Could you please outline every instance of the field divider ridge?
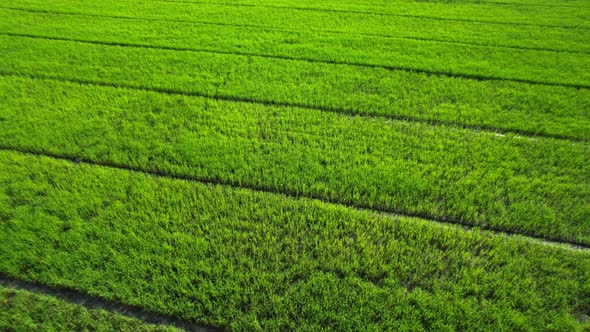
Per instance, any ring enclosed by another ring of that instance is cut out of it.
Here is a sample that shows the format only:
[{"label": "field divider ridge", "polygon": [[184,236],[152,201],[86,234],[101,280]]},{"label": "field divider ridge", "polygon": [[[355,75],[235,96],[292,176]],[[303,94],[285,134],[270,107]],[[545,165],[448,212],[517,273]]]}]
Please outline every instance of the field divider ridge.
[{"label": "field divider ridge", "polygon": [[510,45],[502,45],[454,40],[407,36],[396,36],[387,34],[383,34],[364,32],[340,31],[336,30],[296,30],[260,25],[239,24],[215,22],[157,18],[138,17],[119,15],[115,15],[95,14],[45,10],[29,9],[1,6],[0,4],[0,9],[45,14],[78,16],[140,21],[157,22],[168,22],[195,25],[202,25],[230,27],[292,33],[320,33],[350,36],[362,36],[386,39],[401,40],[409,40],[436,43],[489,48],[500,48],[520,50],[541,51],[576,54],[590,54],[590,52],[578,50],[571,50],[543,47],[534,47]]},{"label": "field divider ridge", "polygon": [[223,329],[195,324],[189,321],[180,319],[171,315],[166,315],[152,311],[147,310],[141,307],[111,301],[70,288],[55,286],[50,286],[37,282],[23,280],[6,274],[0,270],[0,285],[10,288],[25,290],[30,292],[52,296],[70,303],[80,305],[88,309],[100,309],[138,319],[150,324],[169,325],[188,331],[195,332],[212,332],[223,331]]},{"label": "field divider ridge", "polygon": [[409,123],[429,124],[435,126],[446,126],[483,132],[493,135],[512,134],[521,136],[525,139],[545,138],[554,139],[576,143],[589,143],[590,140],[563,135],[545,134],[541,134],[512,129],[506,129],[483,125],[471,125],[458,123],[454,122],[429,119],[424,119],[402,116],[374,114],[357,112],[347,109],[322,106],[313,106],[301,103],[280,102],[267,100],[260,100],[252,98],[244,98],[232,96],[216,95],[212,95],[196,92],[187,92],[166,88],[146,87],[127,84],[116,83],[79,79],[67,79],[56,76],[48,75],[33,75],[10,72],[4,72],[0,71],[0,77],[16,77],[43,80],[50,80],[59,82],[80,84],[82,85],[106,87],[159,93],[169,95],[173,95],[204,98],[221,101],[256,104],[265,106],[286,107],[337,114],[356,117],[401,121]]},{"label": "field divider ridge", "polygon": [[255,7],[279,9],[306,11],[310,11],[336,13],[346,13],[362,15],[388,16],[395,17],[403,17],[416,18],[428,20],[477,23],[485,24],[502,25],[525,26],[552,28],[579,29],[590,30],[590,27],[570,26],[565,26],[546,24],[539,24],[520,22],[501,22],[460,18],[451,18],[428,16],[422,15],[402,14],[384,13],[365,11],[355,11],[340,9],[317,8],[307,7],[294,7],[288,6],[266,5],[242,4],[218,2],[209,2],[205,3],[183,0],[176,1],[174,0],[149,0],[151,2],[197,4],[206,4],[230,7]]},{"label": "field divider ridge", "polygon": [[383,208],[373,207],[362,204],[349,203],[327,199],[318,195],[300,193],[290,190],[277,190],[263,186],[238,184],[228,181],[204,178],[183,174],[178,174],[157,170],[150,170],[110,161],[98,161],[82,157],[27,148],[4,146],[0,145],[0,151],[6,151],[51,158],[71,162],[77,164],[83,163],[89,165],[116,169],[153,176],[201,183],[207,185],[218,185],[249,190],[299,199],[305,198],[317,200],[326,203],[369,212],[389,214],[412,218],[416,218],[441,225],[460,227],[466,230],[478,231],[487,231],[497,236],[511,237],[516,236],[522,239],[527,239],[532,242],[553,246],[558,246],[572,250],[590,250],[590,245],[574,240],[566,240],[549,237],[536,236],[513,230],[491,226],[483,227],[455,219],[447,218],[435,218],[427,214],[415,213],[409,213],[392,208]]}]

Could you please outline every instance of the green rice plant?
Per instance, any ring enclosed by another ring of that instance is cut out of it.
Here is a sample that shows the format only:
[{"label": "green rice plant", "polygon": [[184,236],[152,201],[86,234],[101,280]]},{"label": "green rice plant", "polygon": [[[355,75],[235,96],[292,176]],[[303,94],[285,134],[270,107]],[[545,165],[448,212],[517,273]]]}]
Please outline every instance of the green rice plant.
[{"label": "green rice plant", "polygon": [[587,141],[590,136],[590,120],[585,113],[590,104],[590,90],[554,87],[499,81],[481,81],[431,75],[423,73],[346,65],[253,56],[128,47],[4,36],[0,36],[0,73],[52,78],[119,86],[126,86],[164,91],[270,104],[299,106],[350,114],[381,115],[395,119],[406,119],[443,124],[458,124],[466,127],[568,138]]},{"label": "green rice plant", "polygon": [[[248,21],[220,20],[211,21],[207,15],[201,16],[198,12],[189,18],[177,19],[172,17],[153,14],[158,12],[151,11],[147,17],[137,15],[137,11],[127,10],[111,11],[106,9],[101,12],[87,10],[78,6],[75,11],[43,10],[17,10],[1,9],[0,31],[7,32],[39,31],[43,33],[54,32],[63,35],[72,36],[79,35],[87,30],[108,32],[107,36],[132,38],[157,44],[168,41],[185,43],[192,40],[199,43],[214,40],[223,45],[235,47],[250,40],[267,39],[274,35],[284,35],[284,40],[278,40],[271,44],[282,43],[292,47],[303,46],[320,37],[329,42],[351,43],[348,50],[369,50],[397,43],[401,39],[420,40],[427,43],[450,43],[446,47],[464,44],[475,46],[557,51],[558,55],[564,52],[590,53],[589,38],[586,33],[572,33],[570,29],[562,29],[524,26],[505,26],[459,21],[426,21],[420,18],[402,17],[391,22],[386,26],[365,25],[364,21],[357,22],[364,27],[353,29],[345,25],[326,26],[327,17],[319,17],[316,22],[307,17],[294,20],[290,14],[280,18],[282,24],[278,26],[269,22],[252,23]],[[254,43],[260,51],[265,50],[267,45],[263,43]],[[142,30],[132,29],[140,25]],[[480,52],[487,52],[484,47]]]},{"label": "green rice plant", "polygon": [[0,125],[0,146],[156,173],[247,187],[363,207],[532,235],[552,239],[590,244],[590,206],[587,201],[590,194],[589,144],[554,139],[496,135],[491,133],[376,118],[355,117],[316,110],[199,98],[136,90],[17,78],[3,78],[1,82]]},{"label": "green rice plant", "polygon": [[432,1],[428,0],[360,1],[313,1],[281,0],[277,1],[253,0],[224,1],[214,0],[148,0],[158,2],[175,2],[183,4],[191,3],[202,6],[203,4],[224,5],[230,8],[235,6],[242,7],[263,7],[279,10],[291,10],[324,11],[332,13],[351,13],[361,17],[372,16],[407,16],[435,20],[463,21],[472,22],[484,22],[490,24],[513,25],[552,26],[563,26],[577,28],[590,28],[587,21],[590,8],[587,3],[579,3],[572,5],[567,2],[565,6],[560,6],[560,2],[552,1],[550,6],[536,4],[538,6],[500,5],[496,2],[478,1],[436,0]]},{"label": "green rice plant", "polygon": [[[511,6],[499,6],[495,4],[460,4],[450,5],[444,4],[402,1],[382,1],[370,6],[353,2],[320,2],[291,0],[272,2],[256,0],[224,1],[146,1],[140,2],[127,0],[123,1],[109,0],[80,2],[75,0],[15,0],[3,6],[47,10],[83,11],[90,13],[131,13],[135,16],[144,17],[189,18],[201,17],[216,22],[223,22],[261,24],[275,26],[283,23],[283,18],[287,19],[285,23],[290,25],[300,19],[299,26],[330,28],[334,27],[359,32],[368,29],[382,31],[387,30],[389,25],[398,26],[395,21],[404,17],[424,19],[426,25],[434,21],[467,22],[501,25],[529,26],[555,28],[569,28],[570,32],[576,32],[580,28],[584,34],[590,26],[588,19],[589,6],[559,7],[529,6],[525,7]],[[287,7],[299,7],[296,10]]]},{"label": "green rice plant", "polygon": [[80,305],[67,302],[61,299],[25,290],[11,288],[0,285],[0,329],[4,331],[21,331],[25,332],[34,331],[125,331],[133,332],[138,331],[182,331],[173,327],[152,325],[146,324],[139,320],[112,313],[101,309],[88,309]]},{"label": "green rice plant", "polygon": [[517,237],[509,237],[439,225],[418,219],[375,214],[307,199],[294,199],[280,195],[172,179],[105,167],[101,167],[3,151],[0,156],[0,271],[11,276],[64,287],[204,324],[240,330],[543,330],[563,331],[587,328],[590,268],[590,256],[587,250],[580,251],[536,243]]}]

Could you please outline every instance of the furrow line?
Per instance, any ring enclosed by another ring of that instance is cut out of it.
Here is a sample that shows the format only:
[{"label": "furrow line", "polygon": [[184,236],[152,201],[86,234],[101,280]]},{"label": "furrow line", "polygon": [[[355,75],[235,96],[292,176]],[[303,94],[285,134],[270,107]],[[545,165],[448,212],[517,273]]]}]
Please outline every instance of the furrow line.
[{"label": "furrow line", "polygon": [[12,33],[4,32],[0,32],[0,35],[15,37],[50,40],[81,43],[97,45],[136,48],[176,51],[205,53],[216,54],[255,57],[262,58],[315,63],[361,67],[366,68],[375,68],[393,71],[401,71],[419,73],[434,76],[439,76],[479,81],[502,81],[522,83],[534,85],[555,86],[580,89],[590,89],[590,84],[562,83],[558,83],[527,79],[498,77],[470,74],[461,74],[450,72],[429,70],[399,66],[392,66],[372,64],[366,64],[332,60],[322,60],[310,58],[302,58],[278,55],[261,54],[246,52],[224,51],[176,47],[156,46],[144,44],[117,42],[97,41],[60,37],[54,37]]},{"label": "furrow line", "polygon": [[304,33],[308,34],[313,33],[320,33],[341,35],[348,36],[361,36],[388,39],[401,40],[410,40],[437,43],[441,43],[457,45],[482,47],[491,48],[500,48],[521,50],[542,51],[561,53],[580,54],[590,54],[590,52],[584,51],[542,47],[517,46],[513,45],[502,45],[474,42],[469,42],[454,40],[419,37],[405,36],[397,36],[384,34],[360,32],[352,32],[333,30],[296,30],[257,25],[225,23],[176,19],[152,18],[138,17],[119,15],[92,14],[71,12],[40,10],[0,6],[1,9],[26,12],[59,15],[79,16],[118,19],[142,21],[155,22],[165,22],[180,23],[192,25],[203,25],[229,27],[248,29],[253,29],[291,33]]},{"label": "furrow line", "polygon": [[45,157],[72,162],[78,164],[83,163],[89,165],[123,170],[153,176],[188,181],[197,182],[208,185],[218,185],[255,191],[299,199],[305,198],[310,199],[314,199],[326,203],[374,213],[383,213],[413,218],[418,218],[433,223],[461,227],[468,230],[477,230],[488,231],[497,236],[503,236],[508,237],[515,236],[533,242],[551,246],[559,246],[573,250],[590,250],[590,245],[574,240],[567,240],[551,237],[545,237],[532,235],[514,230],[491,226],[481,226],[470,224],[460,220],[448,218],[438,218],[422,213],[409,213],[392,208],[384,208],[374,207],[362,204],[358,204],[327,199],[318,195],[301,193],[291,190],[278,190],[264,186],[256,185],[246,185],[218,179],[210,179],[197,177],[184,174],[176,174],[158,170],[148,170],[125,164],[109,161],[98,161],[77,156],[46,151],[39,151],[35,149],[28,148],[4,146],[0,145],[0,150]]},{"label": "furrow line", "polygon": [[40,293],[58,298],[74,304],[80,305],[88,309],[101,309],[113,313],[121,314],[130,317],[136,318],[150,324],[169,325],[188,331],[199,332],[210,332],[223,331],[223,329],[212,327],[199,325],[186,320],[182,320],[170,315],[165,315],[155,312],[147,310],[141,307],[114,302],[70,288],[55,286],[48,286],[38,282],[22,280],[0,272],[0,284],[6,287],[16,289],[20,289],[36,293]]},{"label": "furrow line", "polygon": [[206,98],[221,101],[256,104],[265,106],[297,108],[307,110],[345,115],[347,116],[400,121],[411,123],[426,124],[436,126],[447,126],[451,127],[484,132],[491,134],[510,134],[519,135],[526,139],[544,138],[555,139],[577,143],[588,143],[590,140],[563,135],[551,134],[541,134],[520,130],[500,128],[484,125],[471,125],[439,120],[414,118],[405,116],[385,115],[380,115],[368,113],[356,112],[352,110],[317,105],[317,106],[299,103],[281,102],[269,100],[261,100],[252,98],[218,95],[212,95],[196,92],[188,92],[165,88],[137,86],[126,84],[96,81],[80,79],[67,79],[56,76],[48,75],[32,75],[0,71],[0,77],[16,77],[43,80],[48,80],[66,83],[72,83],[84,85],[106,87],[120,89],[126,89],[138,91],[161,93],[162,94]]},{"label": "furrow line", "polygon": [[477,20],[462,18],[451,18],[427,16],[421,15],[403,14],[383,13],[367,11],[353,10],[336,9],[320,8],[300,7],[252,4],[242,4],[218,2],[209,2],[205,3],[182,0],[151,0],[151,2],[176,3],[195,4],[206,4],[230,7],[254,7],[292,10],[303,11],[310,11],[334,13],[346,13],[362,15],[387,16],[394,17],[401,17],[416,18],[428,20],[475,23],[496,25],[528,26],[550,28],[581,29],[588,30],[590,27],[574,26],[562,25],[540,24],[520,22],[502,22],[481,20]]}]

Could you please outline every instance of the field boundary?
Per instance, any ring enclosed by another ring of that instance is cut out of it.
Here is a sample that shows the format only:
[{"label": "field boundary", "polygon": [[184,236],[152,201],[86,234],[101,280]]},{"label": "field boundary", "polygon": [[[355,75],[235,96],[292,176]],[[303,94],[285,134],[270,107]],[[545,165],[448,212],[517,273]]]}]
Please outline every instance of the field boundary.
[{"label": "field boundary", "polygon": [[84,163],[88,165],[122,170],[152,176],[200,183],[207,185],[217,185],[254,191],[298,199],[313,199],[325,203],[373,213],[396,215],[411,218],[416,218],[441,225],[460,227],[466,230],[477,231],[487,231],[496,236],[515,237],[532,242],[550,246],[557,246],[571,250],[585,251],[590,249],[590,245],[579,241],[539,236],[493,226],[481,226],[468,223],[460,220],[447,218],[435,218],[425,214],[404,212],[395,209],[377,208],[360,204],[345,203],[327,199],[311,194],[303,194],[292,191],[271,189],[266,187],[253,185],[241,185],[227,181],[207,179],[184,174],[175,174],[162,171],[141,169],[143,168],[107,161],[97,161],[83,157],[45,151],[40,151],[33,148],[12,147],[0,145],[0,151],[5,151],[66,161],[76,164]]},{"label": "field boundary", "polygon": [[161,88],[138,86],[122,83],[115,83],[78,79],[68,79],[50,75],[32,75],[0,71],[0,77],[4,77],[27,78],[37,80],[46,80],[64,83],[70,83],[91,86],[95,86],[158,93],[172,95],[203,98],[222,101],[241,103],[247,103],[273,107],[286,107],[337,114],[347,116],[399,121],[437,126],[446,126],[452,128],[456,128],[481,132],[492,135],[515,134],[520,138],[529,139],[543,138],[548,139],[554,139],[576,143],[585,144],[590,143],[590,140],[563,135],[547,134],[541,134],[520,130],[501,128],[483,125],[471,125],[439,120],[414,118],[406,116],[401,116],[377,114],[358,112],[347,109],[322,106],[311,106],[306,104],[296,103],[280,102],[231,96],[215,95],[209,95],[204,93],[190,92],[185,92],[167,88]]},{"label": "field boundary", "polygon": [[117,15],[95,14],[70,12],[29,9],[0,6],[0,9],[33,13],[56,15],[65,15],[104,18],[153,22],[165,22],[180,23],[190,25],[205,25],[216,26],[233,27],[241,29],[252,29],[290,33],[305,34],[321,33],[339,35],[358,36],[362,36],[385,39],[404,40],[410,40],[435,43],[439,43],[468,46],[487,48],[500,48],[521,50],[528,51],[541,51],[561,53],[580,54],[590,54],[588,51],[572,50],[542,47],[531,47],[511,45],[503,45],[453,40],[418,37],[406,36],[398,36],[374,33],[352,32],[333,30],[305,30],[301,31],[274,27],[270,26],[224,23],[175,19],[151,18]]},{"label": "field boundary", "polygon": [[187,331],[196,332],[214,332],[223,331],[223,329],[195,324],[189,321],[179,319],[171,315],[166,315],[151,311],[141,307],[110,301],[97,296],[93,296],[71,288],[56,286],[49,286],[39,282],[28,281],[13,277],[5,273],[0,271],[0,285],[10,288],[20,290],[25,290],[34,293],[48,295],[73,304],[80,305],[88,309],[100,309],[130,317],[138,319],[148,324],[167,325],[173,326]]}]

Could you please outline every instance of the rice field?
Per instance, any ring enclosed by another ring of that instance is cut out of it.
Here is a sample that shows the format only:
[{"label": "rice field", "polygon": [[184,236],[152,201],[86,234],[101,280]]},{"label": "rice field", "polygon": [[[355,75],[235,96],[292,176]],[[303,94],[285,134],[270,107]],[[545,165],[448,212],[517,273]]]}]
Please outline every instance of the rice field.
[{"label": "rice field", "polygon": [[453,1],[377,0],[274,0],[13,0],[0,3],[0,330],[201,331],[583,331],[590,328],[590,3],[586,0],[457,0]]}]

